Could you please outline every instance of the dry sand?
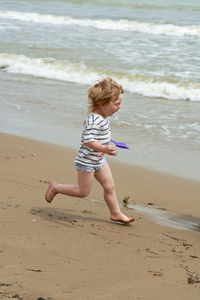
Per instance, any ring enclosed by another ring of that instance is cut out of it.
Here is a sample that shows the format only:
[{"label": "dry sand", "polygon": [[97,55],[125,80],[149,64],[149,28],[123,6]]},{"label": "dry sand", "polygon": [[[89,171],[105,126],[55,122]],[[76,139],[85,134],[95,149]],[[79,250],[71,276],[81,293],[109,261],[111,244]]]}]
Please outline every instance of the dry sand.
[{"label": "dry sand", "polygon": [[[136,221],[128,226],[110,222],[108,208],[104,205],[101,187],[95,182],[90,196],[85,199],[79,199],[58,195],[50,205],[43,198],[48,185],[46,181],[53,180],[64,183],[76,183],[76,172],[74,168],[74,160],[76,151],[57,146],[10,135],[0,134],[0,171],[1,194],[0,199],[0,299],[9,299],[14,296],[19,299],[29,300],[46,299],[66,300],[71,299],[89,300],[102,299],[167,300],[197,300],[200,296],[200,232],[190,230],[179,230],[159,225],[147,216],[124,207],[123,211],[130,216],[134,214]],[[193,216],[199,219],[200,205],[200,183],[122,164],[115,164],[112,159],[111,166],[115,180],[118,197],[121,204],[125,196],[130,196],[129,203],[147,206],[147,203],[153,203],[153,207],[165,209],[170,212]],[[102,202],[93,202],[94,199]]]}]

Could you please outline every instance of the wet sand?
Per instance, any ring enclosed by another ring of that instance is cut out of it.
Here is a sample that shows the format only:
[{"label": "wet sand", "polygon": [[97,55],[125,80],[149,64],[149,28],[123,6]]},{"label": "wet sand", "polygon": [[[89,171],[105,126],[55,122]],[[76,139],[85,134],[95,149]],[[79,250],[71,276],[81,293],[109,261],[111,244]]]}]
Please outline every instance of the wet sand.
[{"label": "wet sand", "polygon": [[200,232],[193,230],[182,230],[158,224],[150,215],[140,211],[135,207],[150,208],[190,220],[199,220],[200,203],[199,199],[200,191],[200,184],[197,182],[141,168],[118,163],[112,159],[110,163],[116,183],[116,189],[120,204],[127,215],[136,217],[136,221],[130,225],[123,225],[115,223],[109,220],[109,212],[103,200],[103,194],[100,186],[95,182],[90,196],[84,199],[73,198],[61,195],[56,196],[55,200],[49,205],[43,198],[50,179],[64,183],[76,183],[76,174],[74,167],[75,150],[5,134],[0,134],[1,149],[0,154],[1,173],[0,178],[1,191],[0,202],[0,251],[1,263],[0,286],[0,299],[9,299],[15,296],[19,299],[30,300],[35,300],[39,298],[60,300],[75,299],[123,299],[146,300],[167,299],[195,300],[199,298],[200,284]]}]

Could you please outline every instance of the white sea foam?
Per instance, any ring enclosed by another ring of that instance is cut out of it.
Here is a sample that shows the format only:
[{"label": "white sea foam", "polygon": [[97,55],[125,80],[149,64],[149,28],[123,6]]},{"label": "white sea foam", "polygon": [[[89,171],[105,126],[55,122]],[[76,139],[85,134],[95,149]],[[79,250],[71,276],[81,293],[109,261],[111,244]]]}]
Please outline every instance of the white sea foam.
[{"label": "white sea foam", "polygon": [[10,19],[14,19],[28,22],[43,23],[62,25],[75,25],[88,27],[92,27],[103,30],[108,30],[131,31],[141,32],[148,33],[158,35],[162,34],[166,35],[179,36],[200,36],[200,26],[195,25],[187,26],[179,26],[171,24],[162,24],[146,23],[134,21],[130,21],[125,19],[116,20],[108,19],[101,19],[75,18],[68,16],[47,15],[43,14],[32,13],[12,11],[0,11],[0,18]]},{"label": "white sea foam", "polygon": [[17,110],[21,110],[21,105],[20,105],[16,103],[11,103],[7,102],[7,106],[8,105],[15,107]]},{"label": "white sea foam", "polygon": [[191,83],[189,85],[186,81],[186,83],[173,82],[173,83],[167,81],[157,80],[156,80],[152,77],[147,77],[143,78],[137,75],[133,75],[132,77],[131,75],[132,80],[124,78],[121,79],[121,83],[128,91],[149,97],[158,97],[170,99],[181,100],[196,101],[200,101],[200,85]]},{"label": "white sea foam", "polygon": [[98,79],[98,73],[88,71],[84,64],[72,64],[66,61],[58,61],[52,58],[30,58],[23,55],[19,55],[2,53],[0,55],[0,68],[6,69],[7,72],[16,73],[28,74],[33,76],[65,81],[78,83],[82,84],[86,84],[90,83],[96,79]]},{"label": "white sea foam", "polygon": [[[0,68],[4,69],[8,72],[27,74],[40,77],[71,82],[82,84],[89,84],[107,75],[107,74],[97,69],[91,69],[82,63],[73,64],[67,61],[59,61],[52,58],[30,58],[26,56],[13,54],[1,53],[0,56]],[[156,79],[149,76],[142,76],[137,74],[115,73],[109,72],[109,75],[122,84],[127,91],[150,97],[161,97],[169,99],[175,99],[195,101],[200,101],[200,85],[190,82],[183,83],[175,82],[168,82],[166,78]]]}]

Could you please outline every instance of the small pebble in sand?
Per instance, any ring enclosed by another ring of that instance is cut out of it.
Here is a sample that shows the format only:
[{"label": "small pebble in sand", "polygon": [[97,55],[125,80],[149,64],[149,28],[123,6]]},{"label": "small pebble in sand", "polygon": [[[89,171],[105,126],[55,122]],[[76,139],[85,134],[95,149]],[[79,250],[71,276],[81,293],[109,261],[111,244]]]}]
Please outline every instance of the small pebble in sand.
[{"label": "small pebble in sand", "polygon": [[38,155],[35,153],[29,154],[33,157],[36,157]]},{"label": "small pebble in sand", "polygon": [[15,294],[15,296],[14,294],[12,298],[23,299],[18,295],[20,294]]},{"label": "small pebble in sand", "polygon": [[123,200],[124,206],[127,206],[128,204],[128,202],[130,198],[130,196],[125,196]]},{"label": "small pebble in sand", "polygon": [[189,275],[187,282],[188,280],[188,284],[191,284],[200,283],[200,279],[196,276],[194,277],[192,274],[190,277]]}]

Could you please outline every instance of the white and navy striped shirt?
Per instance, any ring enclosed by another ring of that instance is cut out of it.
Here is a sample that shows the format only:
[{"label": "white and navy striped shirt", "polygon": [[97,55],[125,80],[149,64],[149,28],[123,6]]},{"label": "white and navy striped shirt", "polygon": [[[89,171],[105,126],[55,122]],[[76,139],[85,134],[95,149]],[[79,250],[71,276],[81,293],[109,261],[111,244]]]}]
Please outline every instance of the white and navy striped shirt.
[{"label": "white and navy striped shirt", "polygon": [[111,138],[110,123],[108,119],[104,119],[101,115],[93,113],[92,113],[87,116],[87,117],[85,121],[83,131],[82,133],[81,146],[77,155],[75,162],[83,165],[96,167],[101,165],[103,157],[101,152],[99,152],[91,148],[86,146],[85,144],[91,142],[96,141],[103,145],[106,145],[110,143]]}]

